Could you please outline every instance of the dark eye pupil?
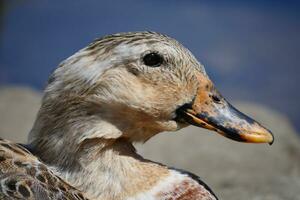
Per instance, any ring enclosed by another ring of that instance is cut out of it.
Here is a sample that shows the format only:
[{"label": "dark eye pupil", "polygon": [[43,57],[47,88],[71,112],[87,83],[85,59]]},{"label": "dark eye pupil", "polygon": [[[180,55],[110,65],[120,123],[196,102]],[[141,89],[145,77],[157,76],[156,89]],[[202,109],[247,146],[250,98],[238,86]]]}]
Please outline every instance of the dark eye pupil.
[{"label": "dark eye pupil", "polygon": [[163,60],[162,56],[156,53],[150,53],[146,55],[145,55],[143,59],[144,64],[148,66],[157,67],[161,65],[163,61]]}]

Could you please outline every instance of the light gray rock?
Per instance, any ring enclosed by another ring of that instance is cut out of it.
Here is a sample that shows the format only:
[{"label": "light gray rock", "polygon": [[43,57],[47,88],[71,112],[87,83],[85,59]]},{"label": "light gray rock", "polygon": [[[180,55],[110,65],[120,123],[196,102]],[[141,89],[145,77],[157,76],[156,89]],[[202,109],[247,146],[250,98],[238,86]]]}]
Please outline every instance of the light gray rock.
[{"label": "light gray rock", "polygon": [[[288,119],[279,113],[260,105],[241,103],[237,107],[259,121],[274,132],[275,136],[275,143],[271,146],[264,144],[247,144],[235,142],[221,136],[213,132],[194,127],[190,127],[174,133],[163,133],[156,136],[143,145],[137,145],[138,151],[148,158],[163,163],[193,172],[201,177],[206,182],[210,185],[220,198],[224,200],[300,200],[300,144],[299,139],[290,123]],[[33,123],[40,104],[41,94],[31,89],[14,87],[2,87],[0,90],[0,137],[6,138],[16,142],[24,142]]]},{"label": "light gray rock", "polygon": [[27,136],[32,126],[40,105],[41,95],[40,93],[29,88],[23,87],[17,87],[9,86],[5,87],[3,85],[0,89],[0,137],[11,140],[17,142],[23,142],[27,141]]}]

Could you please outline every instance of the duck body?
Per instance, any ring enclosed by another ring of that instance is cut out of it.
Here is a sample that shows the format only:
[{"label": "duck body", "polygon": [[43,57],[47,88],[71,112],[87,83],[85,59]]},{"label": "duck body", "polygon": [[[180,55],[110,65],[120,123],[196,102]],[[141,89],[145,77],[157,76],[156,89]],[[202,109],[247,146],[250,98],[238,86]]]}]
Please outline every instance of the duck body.
[{"label": "duck body", "polygon": [[218,132],[222,135],[238,141],[259,143],[266,142],[272,143],[273,135],[261,125],[232,107],[214,87],[203,67],[186,48],[170,37],[155,32],[137,32],[116,34],[100,38],[62,62],[49,78],[40,109],[28,139],[28,151],[21,146],[5,140],[0,141],[0,174],[1,178],[0,197],[5,199],[65,199],[122,200],[186,200],[216,200],[214,193],[195,175],[144,159],[136,152],[133,143],[146,141],[162,131],[175,131],[191,124]]},{"label": "duck body", "polygon": [[[18,144],[5,140],[0,139],[0,178],[1,182],[0,194],[0,198],[4,200],[25,199],[31,199],[36,200],[41,199],[45,200],[58,199],[81,200],[88,200],[84,193],[72,186],[61,178],[55,169],[47,166],[25,148]],[[121,190],[121,194],[108,188],[109,193],[105,192],[101,192],[97,197],[89,199],[113,199],[136,200],[162,200],[169,199],[194,200],[199,199],[216,200],[217,198],[208,186],[195,175],[182,170],[172,169],[160,164],[146,160],[138,166],[147,170],[146,177],[142,177],[136,176],[135,178],[127,177],[127,179],[134,179],[138,178],[144,184],[138,184],[132,185],[127,182],[126,192]],[[103,195],[112,196],[112,191],[116,194],[112,197],[105,197]],[[115,182],[112,187],[117,187]],[[92,193],[99,193],[97,190]],[[137,174],[141,171],[137,169]]]}]

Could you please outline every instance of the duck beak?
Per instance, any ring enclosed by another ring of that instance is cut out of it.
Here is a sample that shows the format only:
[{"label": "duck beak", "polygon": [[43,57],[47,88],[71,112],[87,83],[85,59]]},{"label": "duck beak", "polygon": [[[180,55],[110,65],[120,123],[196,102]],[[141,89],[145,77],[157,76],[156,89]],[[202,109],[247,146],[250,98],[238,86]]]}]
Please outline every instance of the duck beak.
[{"label": "duck beak", "polygon": [[182,120],[192,125],[204,128],[215,131],[224,136],[234,140],[242,142],[255,143],[267,143],[272,144],[274,140],[273,134],[267,129],[254,120],[239,111],[235,108],[222,97],[220,93],[216,90],[213,84],[206,75],[199,74],[197,78],[200,86],[196,96],[192,102],[181,107],[177,111],[177,116]]}]

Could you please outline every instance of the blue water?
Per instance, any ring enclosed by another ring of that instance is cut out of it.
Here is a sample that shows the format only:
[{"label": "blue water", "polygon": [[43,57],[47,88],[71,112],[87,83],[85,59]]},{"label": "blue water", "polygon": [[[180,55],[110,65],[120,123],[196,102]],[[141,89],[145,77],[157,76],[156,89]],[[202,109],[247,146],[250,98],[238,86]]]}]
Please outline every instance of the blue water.
[{"label": "blue water", "polygon": [[256,102],[283,112],[292,120],[296,127],[300,130],[300,109],[299,78],[300,70],[299,66],[300,38],[300,7],[297,1],[236,1],[229,1],[225,3],[206,1],[168,1],[119,0],[105,1],[93,0],[85,1],[63,0],[30,0],[26,1],[6,0],[6,4],[0,39],[0,84],[17,84],[26,85],[42,90],[51,71],[64,59],[86,45],[95,38],[111,33],[131,31],[150,30],[165,33],[177,39],[190,49],[205,66],[210,76],[224,95],[230,100],[243,100]]}]

